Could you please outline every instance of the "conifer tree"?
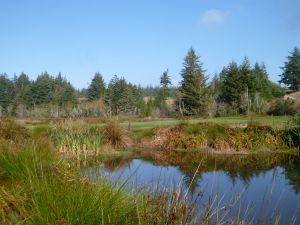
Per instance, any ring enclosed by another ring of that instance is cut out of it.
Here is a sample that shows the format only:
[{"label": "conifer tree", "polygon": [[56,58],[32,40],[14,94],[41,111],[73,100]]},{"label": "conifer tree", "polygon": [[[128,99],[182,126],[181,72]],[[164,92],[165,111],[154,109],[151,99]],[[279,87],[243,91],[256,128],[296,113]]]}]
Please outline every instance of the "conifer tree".
[{"label": "conifer tree", "polygon": [[102,97],[104,97],[105,89],[105,84],[103,78],[100,73],[96,73],[93,78],[92,81],[87,90],[87,96],[89,101],[91,101],[99,99]]},{"label": "conifer tree", "polygon": [[239,68],[236,62],[232,61],[228,66],[223,68],[220,74],[220,79],[221,85],[220,83],[221,94],[221,98],[224,103],[227,103],[233,105],[237,105],[240,98],[240,96],[244,88],[242,86],[241,88],[240,79]]},{"label": "conifer tree", "polygon": [[280,83],[282,83],[288,86],[290,89],[295,90],[299,90],[300,88],[300,51],[296,46],[294,49],[287,58],[287,63],[286,61],[284,67],[281,68],[283,71],[282,75],[280,75],[281,78]]},{"label": "conifer tree", "polygon": [[171,85],[171,81],[170,77],[168,73],[168,70],[167,70],[161,75],[160,79],[160,83],[162,91],[163,99],[164,102],[168,96],[169,98],[169,86]]},{"label": "conifer tree", "polygon": [[196,54],[194,49],[192,47],[188,52],[186,57],[184,59],[183,68],[181,72],[181,75],[183,79],[181,82],[180,93],[181,93],[180,108],[184,115],[200,115],[205,113],[208,99],[207,97],[206,82],[206,78],[204,74],[205,71],[202,68],[202,63],[200,63],[199,58]]},{"label": "conifer tree", "polygon": [[30,104],[29,100],[30,98],[30,90],[31,82],[29,78],[26,74],[22,72],[18,77],[15,77],[14,82],[14,84],[16,92],[15,103],[18,104],[25,104],[23,105],[29,106]]},{"label": "conifer tree", "polygon": [[12,81],[8,78],[6,74],[1,74],[0,77],[0,114],[2,114],[2,112],[7,113],[8,107],[12,104],[14,96],[14,86]]},{"label": "conifer tree", "polygon": [[51,101],[53,96],[54,86],[53,80],[47,72],[44,72],[38,76],[35,82],[31,85],[31,91],[30,89],[31,96],[30,94],[32,106],[33,105],[34,106],[38,104],[47,104]]}]

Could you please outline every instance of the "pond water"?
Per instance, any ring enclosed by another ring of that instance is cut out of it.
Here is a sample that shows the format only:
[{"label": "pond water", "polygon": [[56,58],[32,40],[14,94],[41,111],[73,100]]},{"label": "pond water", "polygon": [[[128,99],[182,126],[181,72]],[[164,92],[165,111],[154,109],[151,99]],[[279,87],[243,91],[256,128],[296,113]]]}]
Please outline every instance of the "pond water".
[{"label": "pond water", "polygon": [[196,202],[199,215],[206,206],[209,201],[220,207],[223,205],[230,208],[232,216],[238,211],[255,222],[258,220],[263,224],[269,223],[271,219],[280,216],[280,224],[300,224],[300,160],[299,156],[291,155],[274,154],[236,155],[215,155],[199,153],[184,153],[176,152],[165,155],[161,153],[154,153],[150,152],[135,156],[130,156],[114,158],[108,158],[87,163],[82,169],[83,173],[89,176],[92,180],[96,181],[100,177],[105,177],[113,184],[125,182],[127,187],[131,189],[135,187],[138,191],[143,188],[149,189],[166,188],[171,190],[174,185],[178,186],[188,193],[189,199]]}]

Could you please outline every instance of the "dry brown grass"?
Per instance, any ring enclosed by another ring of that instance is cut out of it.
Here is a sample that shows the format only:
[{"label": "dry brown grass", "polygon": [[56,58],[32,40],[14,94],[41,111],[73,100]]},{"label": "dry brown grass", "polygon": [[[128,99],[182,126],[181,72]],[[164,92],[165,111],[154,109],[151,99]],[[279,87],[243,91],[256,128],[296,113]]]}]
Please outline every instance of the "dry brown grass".
[{"label": "dry brown grass", "polygon": [[245,128],[234,128],[229,126],[210,123],[201,123],[193,125],[182,124],[175,127],[162,128],[158,128],[152,142],[152,146],[165,150],[171,150],[179,148],[182,149],[211,149],[224,152],[246,152],[250,150],[260,150],[264,149],[275,150],[285,148],[287,147],[279,134],[275,130],[270,127],[264,126],[260,126],[253,124],[250,125]]},{"label": "dry brown grass", "polygon": [[9,140],[15,143],[21,143],[30,138],[30,136],[29,131],[25,128],[15,123],[13,120],[4,118],[6,119],[0,119],[0,139],[5,140]]},{"label": "dry brown grass", "polygon": [[104,143],[108,144],[114,147],[115,148],[124,148],[129,146],[132,145],[132,139],[130,131],[120,126],[116,120],[109,120],[106,124],[103,131],[103,135]]},{"label": "dry brown grass", "polygon": [[5,187],[0,187],[0,224],[14,224],[19,220],[24,219],[27,215],[26,208],[25,210],[24,204],[25,198],[19,194],[14,192],[13,194],[8,191]]}]

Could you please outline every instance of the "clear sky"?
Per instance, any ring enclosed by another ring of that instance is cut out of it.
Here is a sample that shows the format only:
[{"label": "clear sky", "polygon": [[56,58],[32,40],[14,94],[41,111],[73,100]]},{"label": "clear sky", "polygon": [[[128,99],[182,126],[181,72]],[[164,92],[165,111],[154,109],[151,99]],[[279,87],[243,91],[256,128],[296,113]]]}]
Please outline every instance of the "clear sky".
[{"label": "clear sky", "polygon": [[122,0],[26,0],[0,0],[0,73],[6,72],[10,77],[23,71],[33,78],[45,70],[54,76],[60,72],[77,88],[86,87],[95,73],[100,71],[107,83],[114,74],[125,77],[130,82],[143,85],[151,84],[155,85],[159,84],[159,78],[163,71],[168,68],[173,81],[177,82],[181,79],[180,75],[183,59],[189,49],[192,45],[203,62],[203,66],[209,76],[219,71],[232,60],[240,62],[246,55],[252,63],[264,61],[267,67],[271,79],[275,81],[279,80],[280,69],[292,48],[296,46],[300,47],[300,0]]}]

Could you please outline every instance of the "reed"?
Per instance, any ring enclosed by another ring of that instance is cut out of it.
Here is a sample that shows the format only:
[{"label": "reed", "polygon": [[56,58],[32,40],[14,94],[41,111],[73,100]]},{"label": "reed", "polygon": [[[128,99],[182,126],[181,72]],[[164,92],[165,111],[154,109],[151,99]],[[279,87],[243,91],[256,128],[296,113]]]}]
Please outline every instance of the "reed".
[{"label": "reed", "polygon": [[53,124],[49,130],[49,134],[50,140],[59,151],[59,152],[66,153],[70,152],[78,157],[82,155],[85,157],[89,154],[98,154],[101,150],[102,141],[103,137],[103,132],[101,127],[94,125],[87,125],[83,123],[64,122],[60,123]]}]

